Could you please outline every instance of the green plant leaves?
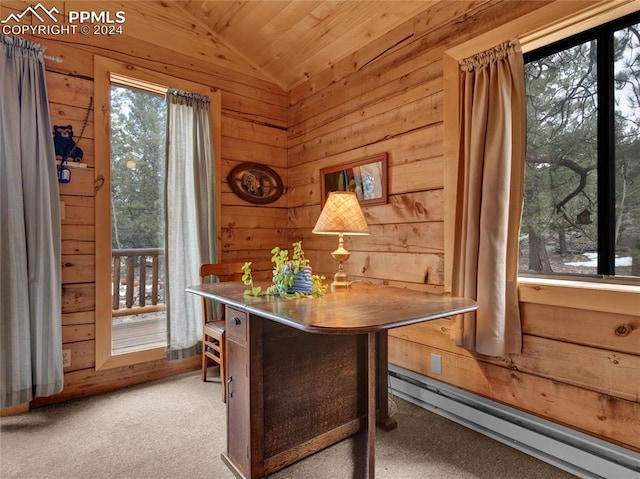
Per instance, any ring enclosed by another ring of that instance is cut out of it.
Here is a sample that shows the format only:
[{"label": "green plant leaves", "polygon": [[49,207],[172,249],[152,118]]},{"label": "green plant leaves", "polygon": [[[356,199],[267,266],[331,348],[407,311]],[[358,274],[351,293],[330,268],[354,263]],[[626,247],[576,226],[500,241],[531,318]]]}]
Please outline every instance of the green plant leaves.
[{"label": "green plant leaves", "polygon": [[[328,288],[323,282],[326,278],[321,275],[312,275],[312,293],[292,292],[288,292],[294,283],[296,274],[302,272],[305,268],[310,267],[310,261],[305,257],[301,241],[292,244],[293,248],[293,256],[290,260],[288,250],[282,250],[277,246],[271,250],[272,257],[271,259],[274,264],[273,271],[273,284],[266,289],[265,295],[278,295],[287,299],[299,299],[304,297],[315,296],[320,297],[325,295]],[[244,285],[251,287],[243,292],[245,296],[259,296],[262,292],[262,288],[258,286],[253,285],[251,266],[252,262],[245,262],[242,268],[243,273],[242,280]]]}]

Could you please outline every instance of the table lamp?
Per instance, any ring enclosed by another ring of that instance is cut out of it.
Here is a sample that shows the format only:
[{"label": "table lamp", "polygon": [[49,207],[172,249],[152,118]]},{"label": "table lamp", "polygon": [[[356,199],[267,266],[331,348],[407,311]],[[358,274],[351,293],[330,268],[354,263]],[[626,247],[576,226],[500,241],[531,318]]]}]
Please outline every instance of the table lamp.
[{"label": "table lamp", "polygon": [[343,235],[369,235],[369,230],[355,193],[351,192],[337,192],[330,192],[312,233],[317,234],[329,234],[338,235],[339,244],[337,249],[331,254],[338,263],[338,271],[334,276],[334,280],[331,286],[331,290],[348,289],[351,283],[347,281],[347,276],[343,268],[343,263],[349,259],[351,253],[344,248]]}]

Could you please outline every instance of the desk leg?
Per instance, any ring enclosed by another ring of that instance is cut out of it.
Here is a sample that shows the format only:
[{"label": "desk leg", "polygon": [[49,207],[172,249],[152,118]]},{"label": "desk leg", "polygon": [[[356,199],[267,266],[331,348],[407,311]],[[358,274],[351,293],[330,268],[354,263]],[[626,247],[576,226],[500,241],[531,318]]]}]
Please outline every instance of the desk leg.
[{"label": "desk leg", "polygon": [[397,426],[397,422],[389,416],[388,385],[388,332],[385,330],[377,333],[377,362],[378,360],[377,368],[378,414],[377,419],[378,425],[387,431],[394,430]]},{"label": "desk leg", "polygon": [[368,334],[368,402],[367,425],[367,454],[366,477],[373,479],[375,476],[375,441],[376,419],[376,396],[377,392],[376,383],[376,377],[378,357],[376,353],[377,335],[374,331]]}]

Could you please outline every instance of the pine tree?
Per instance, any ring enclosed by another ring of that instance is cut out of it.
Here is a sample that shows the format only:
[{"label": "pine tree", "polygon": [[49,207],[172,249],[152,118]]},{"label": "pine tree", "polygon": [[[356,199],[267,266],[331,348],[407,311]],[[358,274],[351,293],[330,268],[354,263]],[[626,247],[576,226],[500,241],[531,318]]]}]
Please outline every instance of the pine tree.
[{"label": "pine tree", "polygon": [[164,247],[164,196],[166,117],[166,104],[163,96],[121,87],[112,87],[112,141],[112,210],[113,232],[112,247],[116,249],[125,248],[135,248]]}]

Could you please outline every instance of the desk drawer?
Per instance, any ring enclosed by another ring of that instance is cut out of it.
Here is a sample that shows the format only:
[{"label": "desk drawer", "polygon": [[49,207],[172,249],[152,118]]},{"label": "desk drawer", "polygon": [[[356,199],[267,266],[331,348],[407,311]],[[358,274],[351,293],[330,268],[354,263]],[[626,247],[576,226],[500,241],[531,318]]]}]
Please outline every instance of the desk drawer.
[{"label": "desk drawer", "polygon": [[247,313],[226,305],[225,319],[226,317],[226,333],[228,338],[235,341],[243,344],[246,343],[247,335],[248,317]]}]

